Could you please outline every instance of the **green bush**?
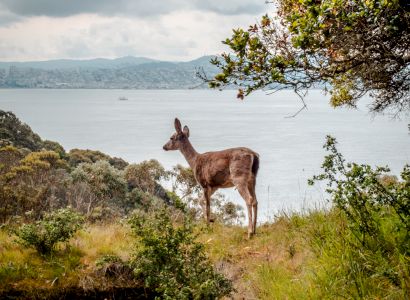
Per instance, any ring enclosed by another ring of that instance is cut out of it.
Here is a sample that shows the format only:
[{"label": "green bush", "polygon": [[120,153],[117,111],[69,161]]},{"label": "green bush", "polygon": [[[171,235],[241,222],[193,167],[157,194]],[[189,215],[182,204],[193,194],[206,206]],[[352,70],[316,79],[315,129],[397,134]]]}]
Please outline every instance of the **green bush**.
[{"label": "green bush", "polygon": [[328,185],[327,189],[336,208],[341,213],[341,223],[333,234],[326,233],[322,235],[322,242],[315,241],[315,247],[321,257],[332,257],[334,264],[327,267],[325,278],[337,293],[350,298],[365,298],[372,294],[382,295],[388,287],[397,291],[398,298],[409,297],[410,285],[410,166],[405,166],[401,174],[401,180],[396,180],[392,177],[385,174],[390,170],[386,167],[378,167],[374,169],[367,165],[359,165],[355,163],[347,163],[337,149],[335,139],[329,136],[324,147],[330,152],[322,166],[324,173],[314,177],[310,184],[317,180],[326,180]]},{"label": "green bush", "polygon": [[[194,227],[189,218],[183,215],[183,219],[179,225],[173,220],[169,209],[165,208],[151,215],[141,213],[130,218],[130,223],[134,233],[139,238],[141,246],[137,252],[131,262],[136,277],[144,281],[146,288],[155,290],[160,295],[161,299],[216,299],[230,294],[233,290],[231,282],[222,275],[216,272],[206,256],[203,245],[195,240],[196,236],[193,231]],[[180,214],[177,218],[181,218]]]},{"label": "green bush", "polygon": [[[69,203],[78,210],[90,216],[95,208],[99,206],[104,207],[119,208],[125,199],[127,191],[127,184],[123,177],[122,171],[119,170],[110,165],[106,160],[100,160],[94,163],[82,163],[75,168],[71,173],[72,183],[75,186],[69,198]],[[83,187],[84,191],[82,191],[81,184]]]},{"label": "green bush", "polygon": [[33,247],[42,255],[50,255],[55,249],[58,242],[66,242],[74,235],[76,231],[82,228],[83,222],[83,217],[70,208],[65,208],[46,214],[43,219],[31,224],[24,224],[14,232],[19,237],[18,242],[27,247]]},{"label": "green bush", "polygon": [[163,202],[157,198],[153,195],[147,192],[145,192],[138,188],[134,188],[133,190],[128,193],[127,194],[125,202],[123,205],[125,209],[126,213],[130,212],[136,209],[147,211],[152,207],[161,202]]},{"label": "green bush", "polygon": [[124,170],[124,177],[127,182],[130,189],[138,188],[138,189],[148,193],[155,194],[155,189],[157,185],[161,179],[167,179],[168,174],[160,163],[154,159],[150,159],[152,160],[142,162],[138,164],[131,164],[127,166]]}]

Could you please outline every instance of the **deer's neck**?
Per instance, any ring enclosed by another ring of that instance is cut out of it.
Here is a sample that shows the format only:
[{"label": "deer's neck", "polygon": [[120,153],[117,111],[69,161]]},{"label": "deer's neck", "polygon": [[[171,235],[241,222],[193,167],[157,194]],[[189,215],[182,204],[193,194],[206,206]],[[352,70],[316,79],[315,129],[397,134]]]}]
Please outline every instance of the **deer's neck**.
[{"label": "deer's neck", "polygon": [[196,151],[188,139],[186,142],[186,144],[185,142],[180,150],[181,152],[184,156],[193,171],[195,169],[196,161],[197,158],[199,154]]}]

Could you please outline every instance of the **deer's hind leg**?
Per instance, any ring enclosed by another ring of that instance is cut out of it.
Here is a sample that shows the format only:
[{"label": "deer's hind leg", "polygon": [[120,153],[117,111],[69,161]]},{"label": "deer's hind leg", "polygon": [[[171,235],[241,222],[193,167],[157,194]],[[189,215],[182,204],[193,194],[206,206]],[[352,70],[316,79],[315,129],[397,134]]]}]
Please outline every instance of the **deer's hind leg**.
[{"label": "deer's hind leg", "polygon": [[251,233],[255,234],[256,232],[257,218],[258,204],[256,196],[255,188],[256,184],[256,180],[255,176],[252,176],[248,183],[248,188],[252,198],[253,219],[253,232]]},{"label": "deer's hind leg", "polygon": [[255,231],[254,224],[256,223],[255,218],[257,216],[253,216],[253,212],[256,212],[255,206],[253,205],[257,205],[256,199],[252,194],[251,190],[249,188],[247,177],[242,179],[234,181],[234,184],[238,190],[238,191],[246,203],[248,214],[248,237],[249,239],[253,233],[254,235]]}]

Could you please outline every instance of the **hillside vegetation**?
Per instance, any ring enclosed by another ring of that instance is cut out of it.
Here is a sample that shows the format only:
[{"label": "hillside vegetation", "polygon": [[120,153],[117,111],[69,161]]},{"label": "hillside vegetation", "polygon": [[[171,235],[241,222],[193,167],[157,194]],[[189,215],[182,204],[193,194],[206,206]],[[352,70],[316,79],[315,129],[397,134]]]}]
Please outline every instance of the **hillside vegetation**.
[{"label": "hillside vegetation", "polygon": [[[208,227],[202,221],[200,194],[191,170],[178,165],[168,172],[155,159],[134,165],[97,151],[77,149],[67,152],[56,142],[44,141],[12,113],[0,112],[0,298],[13,299],[74,299],[153,299],[220,299],[405,299],[410,297],[410,166],[405,166],[399,178],[389,175],[387,168],[373,168],[369,166],[345,162],[342,155],[337,151],[335,138],[328,137],[325,146],[328,152],[323,164],[323,173],[312,178],[311,184],[318,180],[326,181],[333,204],[329,209],[280,214],[273,217],[273,222],[259,225],[255,238],[248,240],[240,221],[243,217],[243,210],[220,195],[215,196],[212,208],[216,222]],[[167,191],[160,183],[162,179],[171,180],[173,189]]]}]

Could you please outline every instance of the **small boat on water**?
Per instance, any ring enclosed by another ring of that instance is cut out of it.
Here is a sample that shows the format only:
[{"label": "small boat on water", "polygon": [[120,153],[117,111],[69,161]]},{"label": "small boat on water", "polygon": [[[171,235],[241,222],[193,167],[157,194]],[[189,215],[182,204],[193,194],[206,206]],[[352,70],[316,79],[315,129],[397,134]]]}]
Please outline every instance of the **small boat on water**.
[{"label": "small boat on water", "polygon": [[123,101],[128,100],[128,98],[123,96],[122,96],[118,98],[118,100]]}]

